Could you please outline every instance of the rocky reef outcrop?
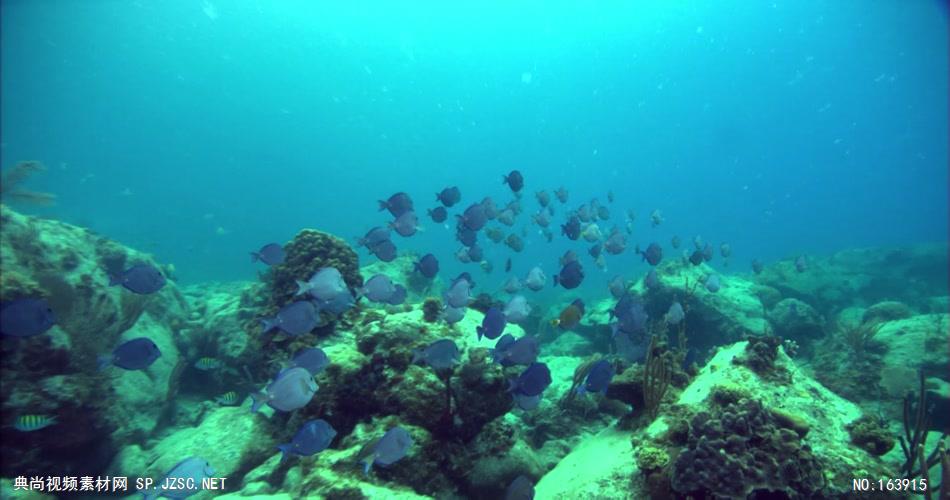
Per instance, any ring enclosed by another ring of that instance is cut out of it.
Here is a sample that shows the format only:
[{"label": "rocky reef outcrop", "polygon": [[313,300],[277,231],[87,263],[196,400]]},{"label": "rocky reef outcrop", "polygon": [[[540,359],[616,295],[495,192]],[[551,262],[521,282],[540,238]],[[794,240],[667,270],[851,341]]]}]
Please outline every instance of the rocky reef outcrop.
[{"label": "rocky reef outcrop", "polygon": [[[3,362],[0,366],[0,405],[5,420],[0,436],[5,448],[0,469],[2,476],[47,473],[52,470],[71,475],[94,475],[103,469],[122,443],[142,442],[159,426],[170,399],[178,389],[183,367],[177,333],[187,324],[187,302],[172,279],[157,294],[137,295],[121,287],[109,287],[109,276],[139,262],[157,265],[166,276],[173,277],[173,268],[157,264],[151,256],[120,245],[83,228],[20,214],[0,205],[0,299],[7,301],[25,297],[43,297],[49,300],[57,325],[42,335],[26,338],[5,337],[0,344]],[[150,337],[163,355],[145,371],[129,372],[116,369],[98,372],[97,357],[111,352],[122,341],[137,337]],[[19,433],[11,426],[16,418],[26,414],[56,416],[58,432]]]}]

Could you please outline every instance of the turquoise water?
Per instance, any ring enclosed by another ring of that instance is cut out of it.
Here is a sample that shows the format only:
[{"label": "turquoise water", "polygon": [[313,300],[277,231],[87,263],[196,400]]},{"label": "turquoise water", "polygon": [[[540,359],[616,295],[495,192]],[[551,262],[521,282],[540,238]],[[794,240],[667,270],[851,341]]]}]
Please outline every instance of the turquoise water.
[{"label": "turquoise water", "polygon": [[[538,498],[745,497],[696,472],[736,477],[731,466],[750,457],[778,454],[769,439],[711,464],[724,453],[697,453],[700,437],[780,436],[796,471],[786,476],[825,478],[820,494],[809,485],[781,483],[779,488],[816,498],[849,498],[847,482],[856,475],[919,478],[894,437],[905,436],[930,454],[948,431],[948,8],[946,1],[578,2],[344,2],[192,0],[192,1],[4,1],[0,3],[0,167],[7,179],[2,194],[0,497],[15,479],[35,475],[134,475],[159,479],[186,456],[209,462],[232,482],[226,493],[294,498],[503,498],[508,484],[537,487]],[[523,252],[477,235],[484,263],[460,263],[455,216],[489,196],[499,209],[519,198],[523,211],[512,226],[487,225],[524,238]],[[510,294],[500,292],[508,278],[525,276],[536,265],[548,275],[542,291],[521,291],[534,312],[505,332],[528,339],[516,355],[473,332]],[[420,231],[410,237],[392,236],[401,258],[382,266],[356,239],[393,219],[376,202],[405,191],[414,200]],[[626,237],[627,249],[598,264],[587,254],[593,243],[561,236],[560,224],[594,199],[611,217],[597,221],[604,237],[615,227]],[[314,456],[280,465],[275,446],[291,441],[307,419],[324,419],[333,432]],[[342,237],[358,251],[361,271],[342,248],[303,237],[286,246],[288,259],[268,269],[247,255],[272,242],[287,244],[306,227]],[[326,312],[380,272],[409,289],[408,301],[357,297],[352,309]],[[388,469],[382,461],[369,475],[357,463],[387,428],[410,440]],[[331,298],[293,295],[294,285],[331,261],[346,281]],[[461,298],[462,323],[450,325],[437,300],[463,270],[473,274],[472,300]],[[560,257],[572,249],[584,266],[585,278],[576,290],[551,286]],[[294,374],[286,399],[256,415],[247,398]],[[445,223],[433,223],[426,210],[440,206],[433,193],[458,185],[463,196]],[[434,281],[422,280],[410,267],[416,256],[433,252],[442,266]],[[546,191],[552,207],[549,242],[530,217],[540,209],[536,193]],[[50,206],[22,202],[22,188],[57,196]],[[634,249],[657,244],[664,249],[660,265],[648,264]],[[319,368],[287,368],[301,351],[323,360]],[[711,245],[708,264],[688,260],[696,239]],[[617,275],[633,287],[620,298],[611,295],[606,284]],[[519,196],[501,181],[517,169],[526,185]],[[593,365],[602,379],[590,393],[577,395]],[[757,429],[750,434],[727,424],[742,411]],[[37,159],[47,167],[21,182],[13,180]],[[489,356],[500,353],[529,360],[502,367]],[[745,472],[769,469],[751,458]],[[658,437],[653,421],[675,429]],[[568,203],[558,203],[553,192],[563,186]],[[654,269],[658,285],[641,278]]]},{"label": "turquoise water", "polygon": [[[431,194],[449,184],[461,186],[464,204],[492,196],[500,205],[511,197],[499,177],[514,167],[526,174],[526,211],[534,211],[533,191],[568,186],[572,205],[615,191],[614,218],[626,207],[639,213],[631,243],[668,242],[672,235],[732,244],[734,264],[748,270],[748,262],[863,246],[943,241],[947,224],[947,9],[943,2],[607,2],[591,8],[568,3],[467,3],[449,8],[436,2],[372,3],[347,7],[309,2],[9,2],[2,6],[2,166],[24,159],[42,159],[51,169],[31,185],[57,193],[60,203],[42,214],[85,226],[175,264],[184,282],[254,278],[246,253],[269,241],[287,241],[303,226],[352,237],[385,220],[374,202],[400,190],[413,196],[419,209],[436,205]],[[447,256],[458,248],[450,232],[424,218],[425,233],[399,242],[400,249]],[[527,252],[514,258],[517,267],[549,262],[567,248],[561,239],[548,246],[531,230]],[[645,216],[659,208],[668,221],[652,231]],[[488,258],[498,264],[510,252],[487,244]],[[608,268],[635,265],[627,253],[608,260]]]}]

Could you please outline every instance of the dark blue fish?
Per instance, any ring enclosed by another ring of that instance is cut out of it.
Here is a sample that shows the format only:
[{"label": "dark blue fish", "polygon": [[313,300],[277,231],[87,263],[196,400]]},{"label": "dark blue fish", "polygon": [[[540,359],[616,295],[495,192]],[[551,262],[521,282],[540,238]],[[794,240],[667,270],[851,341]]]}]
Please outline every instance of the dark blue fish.
[{"label": "dark blue fish", "polygon": [[607,239],[604,243],[604,248],[610,255],[617,255],[621,253],[625,250],[627,242],[626,241],[626,237],[621,233],[619,229],[614,228]]},{"label": "dark blue fish", "polygon": [[418,228],[418,218],[414,211],[409,210],[399,216],[392,222],[388,225],[391,229],[395,230],[398,235],[405,237],[409,237],[415,234]]},{"label": "dark blue fish", "polygon": [[311,456],[329,447],[337,433],[329,423],[321,419],[316,419],[305,422],[294,436],[290,443],[278,445],[276,448],[282,452],[281,462],[285,461],[290,455],[305,456]]},{"label": "dark blue fish", "polygon": [[466,313],[467,308],[463,307],[456,307],[446,306],[443,315],[443,319],[450,325],[457,323],[463,319]]},{"label": "dark blue fish", "polygon": [[517,252],[521,252],[524,247],[524,243],[522,239],[518,236],[512,232],[505,240],[505,245],[512,249],[513,251]]},{"label": "dark blue fish", "polygon": [[591,216],[589,208],[587,205],[582,205],[577,209],[576,214],[581,222],[587,223],[591,221]]},{"label": "dark blue fish", "polygon": [[608,285],[609,290],[614,298],[620,299],[622,297],[627,293],[627,289],[629,288],[629,284],[623,277],[618,275],[611,279]]},{"label": "dark blue fish", "polygon": [[472,285],[468,280],[457,280],[443,293],[446,304],[453,308],[462,308],[467,306],[472,297],[470,293]]},{"label": "dark blue fish", "polygon": [[578,394],[591,393],[606,393],[607,389],[611,380],[614,375],[614,369],[612,364],[605,359],[601,359],[593,365],[589,372],[583,385],[579,386],[577,389]]},{"label": "dark blue fish", "polygon": [[252,262],[260,261],[268,265],[277,265],[283,263],[285,258],[285,252],[282,246],[276,243],[271,243],[262,247],[259,251],[250,253]]},{"label": "dark blue fish", "polygon": [[379,211],[388,210],[392,215],[392,216],[397,218],[405,213],[413,210],[413,203],[409,195],[403,192],[398,192],[385,201],[379,200]]},{"label": "dark blue fish", "polygon": [[679,324],[685,317],[685,312],[681,304],[677,300],[671,304],[671,305],[667,312],[664,316],[665,321],[669,324],[674,325]]},{"label": "dark blue fish", "polygon": [[507,324],[507,321],[504,313],[496,307],[491,307],[485,314],[482,325],[476,328],[479,341],[483,336],[489,339],[495,339],[501,336]]},{"label": "dark blue fish", "polygon": [[359,294],[374,302],[384,302],[388,301],[390,297],[396,290],[395,285],[387,275],[383,274],[376,274],[366,281],[363,287],[359,290]]},{"label": "dark blue fish", "polygon": [[475,244],[471,246],[467,250],[468,255],[472,262],[480,262],[483,258],[483,250],[479,245]]},{"label": "dark blue fish", "polygon": [[380,244],[387,241],[390,241],[390,230],[387,228],[377,226],[369,230],[366,235],[358,240],[358,245],[366,247],[371,252]]},{"label": "dark blue fish", "polygon": [[568,239],[573,240],[577,240],[581,233],[581,221],[576,215],[572,215],[565,224],[561,226],[563,236],[564,234]]},{"label": "dark blue fish", "polygon": [[509,256],[506,260],[504,269],[506,273],[509,272],[510,272],[512,264],[511,259]]},{"label": "dark blue fish", "polygon": [[159,270],[150,264],[140,264],[135,265],[119,274],[110,276],[110,286],[121,285],[134,293],[141,294],[149,294],[154,293],[161,289],[165,284],[166,280]]},{"label": "dark blue fish", "polygon": [[498,210],[494,202],[490,197],[487,197],[482,200],[481,204],[483,208],[485,215],[488,220],[494,220],[498,215]]},{"label": "dark blue fish", "polygon": [[714,293],[718,292],[721,287],[720,279],[718,275],[712,275],[707,278],[705,283],[705,287],[709,292]]},{"label": "dark blue fish", "polygon": [[282,331],[292,336],[298,336],[308,333],[318,326],[320,322],[319,311],[313,302],[304,300],[292,303],[282,308],[273,319],[262,319],[263,334],[275,328],[279,328]]},{"label": "dark blue fish", "polygon": [[422,257],[419,261],[415,263],[414,268],[427,278],[431,279],[431,278],[435,277],[439,270],[439,263],[437,258],[433,254],[429,253]]},{"label": "dark blue fish", "polygon": [[559,261],[560,265],[564,266],[571,262],[579,260],[577,254],[572,250],[568,250],[560,257]]},{"label": "dark blue fish", "polygon": [[484,205],[480,203],[471,204],[458,218],[463,225],[473,231],[479,231],[484,227],[488,219]]},{"label": "dark blue fish", "polygon": [[801,273],[808,269],[808,266],[806,261],[804,255],[798,257],[795,261],[794,265],[797,272]]},{"label": "dark blue fish", "polygon": [[501,336],[497,341],[495,347],[492,351],[493,354],[498,353],[504,350],[515,342],[514,336],[506,333]]},{"label": "dark blue fish", "polygon": [[397,248],[391,240],[386,240],[375,246],[372,250],[373,254],[379,259],[384,262],[392,262],[396,257]]},{"label": "dark blue fish", "polygon": [[503,176],[503,184],[507,184],[513,192],[517,193],[521,191],[524,185],[524,180],[522,174],[517,170],[513,170],[507,175]]},{"label": "dark blue fish", "polygon": [[630,335],[624,332],[615,330],[614,339],[613,337],[617,352],[620,356],[629,362],[634,363],[642,362],[645,358],[647,345],[633,342]]},{"label": "dark blue fish", "polygon": [[407,289],[402,285],[396,284],[393,292],[388,298],[385,302],[390,305],[400,305],[404,303],[407,297]]},{"label": "dark blue fish", "polygon": [[560,203],[564,204],[568,201],[569,193],[565,187],[561,186],[555,191],[555,195]]},{"label": "dark blue fish", "polygon": [[432,220],[436,223],[442,223],[447,219],[448,213],[445,207],[440,206],[433,209],[428,209],[428,214]]},{"label": "dark blue fish", "polygon": [[720,253],[723,258],[729,258],[731,255],[731,247],[732,246],[727,243],[722,243],[720,246]]},{"label": "dark blue fish", "polygon": [[700,249],[695,249],[692,253],[689,258],[689,262],[695,266],[701,264],[704,260],[703,253]]},{"label": "dark blue fish", "polygon": [[509,392],[525,396],[536,396],[541,394],[552,382],[550,371],[544,363],[534,362],[523,371],[518,378],[509,381]]},{"label": "dark blue fish", "polygon": [[651,266],[656,266],[661,261],[663,256],[662,247],[654,242],[649,245],[645,251],[641,251],[638,246],[635,253],[641,254],[643,259],[648,262]]},{"label": "dark blue fish", "polygon": [[284,412],[289,412],[301,408],[310,402],[318,387],[309,371],[302,367],[293,367],[280,372],[274,380],[262,391],[250,394],[253,400],[251,412],[256,413],[262,405],[266,404],[276,410]]},{"label": "dark blue fish", "polygon": [[355,304],[355,297],[347,290],[332,297],[331,299],[322,301],[318,300],[315,304],[319,310],[337,315],[341,314],[353,307]]},{"label": "dark blue fish", "polygon": [[434,342],[422,349],[418,349],[413,352],[413,363],[421,362],[428,365],[437,371],[451,368],[459,362],[460,355],[459,350],[455,342],[450,339],[442,339]]},{"label": "dark blue fish", "polygon": [[0,308],[0,331],[3,335],[19,337],[28,337],[37,335],[47,332],[56,322],[56,318],[46,298],[21,298],[8,302],[4,302]]},{"label": "dark blue fish", "polygon": [[413,440],[406,430],[398,426],[388,430],[384,436],[378,440],[370,443],[362,449],[358,455],[359,462],[364,464],[364,474],[368,474],[372,465],[388,466],[405,457],[408,453],[409,448],[413,445]]},{"label": "dark blue fish", "polygon": [[436,194],[436,199],[442,203],[446,207],[452,207],[461,200],[461,194],[459,188],[455,186],[445,188],[439,193]]},{"label": "dark blue fish", "polygon": [[660,286],[660,283],[655,269],[651,268],[647,274],[644,279],[644,284],[646,288],[651,290],[656,289]]},{"label": "dark blue fish", "polygon": [[288,368],[300,367],[306,369],[313,377],[323,371],[330,362],[325,352],[319,348],[314,347],[303,349],[297,352],[292,359]]},{"label": "dark blue fish", "polygon": [[589,248],[588,252],[590,256],[594,258],[595,259],[601,255],[603,247],[602,245],[598,243]]},{"label": "dark blue fish", "polygon": [[546,191],[542,190],[535,193],[536,198],[538,202],[541,207],[548,207],[550,200],[550,195]]},{"label": "dark blue fish", "polygon": [[142,370],[147,368],[157,360],[161,355],[159,348],[151,339],[144,337],[140,337],[125,342],[116,347],[110,355],[100,356],[98,362],[100,371],[110,366],[116,366],[128,370]]},{"label": "dark blue fish", "polygon": [[671,244],[672,248],[677,249],[679,248],[681,243],[681,239],[679,237],[674,235],[671,240]]},{"label": "dark blue fish", "polygon": [[504,366],[525,365],[530,365],[536,361],[540,351],[539,343],[536,337],[530,335],[526,335],[516,340],[512,339],[506,339],[503,343],[500,339],[492,353],[494,361]]},{"label": "dark blue fish", "polygon": [[477,240],[477,232],[461,223],[460,222],[457,229],[456,236],[459,242],[463,245],[469,247],[475,244]]},{"label": "dark blue fish", "polygon": [[759,274],[763,271],[764,267],[764,266],[761,261],[757,260],[759,259],[754,259],[751,264],[752,269],[754,273],[754,274],[758,275]]},{"label": "dark blue fish", "polygon": [[457,282],[461,280],[467,281],[469,283],[470,287],[474,287],[476,284],[472,277],[470,273],[466,272],[462,272],[455,278],[450,282],[454,285]]},{"label": "dark blue fish", "polygon": [[713,248],[711,244],[707,242],[704,247],[703,250],[703,260],[708,262],[712,260],[713,256]]},{"label": "dark blue fish", "polygon": [[506,490],[504,500],[533,500],[535,495],[534,486],[530,479],[523,475],[518,475],[509,485]]},{"label": "dark blue fish", "polygon": [[610,318],[617,318],[618,322],[612,326],[615,335],[619,332],[624,332],[630,334],[639,334],[643,332],[649,318],[642,301],[637,295],[626,292],[619,300],[609,315]]},{"label": "dark blue fish", "polygon": [[600,205],[599,207],[598,205],[596,212],[598,217],[602,220],[607,220],[610,218],[610,214],[609,210],[606,206]]},{"label": "dark blue fish", "polygon": [[578,261],[573,261],[566,264],[557,275],[554,276],[554,285],[560,285],[566,289],[573,289],[580,285],[584,278],[584,274],[582,266]]}]

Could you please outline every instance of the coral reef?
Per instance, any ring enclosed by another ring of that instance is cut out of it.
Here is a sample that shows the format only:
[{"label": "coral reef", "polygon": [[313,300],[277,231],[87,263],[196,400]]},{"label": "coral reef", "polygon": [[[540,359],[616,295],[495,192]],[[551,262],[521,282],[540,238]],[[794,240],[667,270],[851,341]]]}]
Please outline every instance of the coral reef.
[{"label": "coral reef", "polygon": [[768,335],[766,336],[752,336],[747,339],[746,349],[742,356],[735,358],[735,362],[746,366],[763,378],[769,378],[778,382],[786,381],[790,374],[780,365],[776,364],[779,349],[783,344],[783,340],[775,336]]},{"label": "coral reef", "polygon": [[431,323],[437,321],[441,314],[443,306],[441,300],[437,298],[430,298],[425,299],[423,306],[423,319],[427,322]]},{"label": "coral reef", "polygon": [[[782,350],[778,350],[774,364],[790,374],[789,380],[781,382],[762,378],[746,365],[734,361],[747,351],[748,341],[722,347],[671,404],[662,404],[658,417],[645,428],[628,430],[612,427],[588,438],[565,457],[539,481],[536,490],[540,498],[581,498],[601,496],[608,498],[647,498],[651,493],[665,499],[673,495],[671,487],[678,484],[683,491],[711,491],[731,484],[714,469],[707,472],[708,485],[689,478],[684,472],[672,483],[673,469],[693,438],[693,458],[703,454],[694,452],[707,447],[698,445],[719,429],[736,427],[747,429],[740,450],[746,450],[742,457],[760,459],[771,446],[779,446],[786,464],[796,467],[800,477],[779,476],[777,486],[808,493],[813,487],[825,485],[818,493],[828,498],[846,493],[855,474],[874,476],[894,470],[896,459],[884,461],[852,444],[846,426],[863,416],[860,408],[829,391],[798,369]],[[636,465],[640,448],[664,448],[673,461],[667,467],[650,471],[640,470]],[[615,377],[613,385],[619,382],[631,393],[635,390],[622,374]],[[815,473],[822,474],[813,485],[801,485],[801,479]],[[726,417],[727,413],[733,417],[745,416],[762,425],[754,426],[739,419]],[[739,465],[730,463],[728,453],[722,461],[732,468]],[[696,415],[702,415],[697,422],[696,430],[692,424]],[[740,444],[724,442],[725,447]],[[710,453],[721,454],[716,448]]]},{"label": "coral reef", "polygon": [[345,241],[333,235],[312,229],[303,229],[289,242],[284,247],[286,255],[283,263],[270,267],[263,277],[271,294],[262,315],[273,315],[281,307],[291,302],[297,290],[296,280],[306,281],[318,270],[325,267],[334,267],[341,273],[346,283],[353,291],[363,285],[363,278],[360,272],[358,255]]},{"label": "coral reef", "polygon": [[892,449],[896,443],[893,435],[889,429],[878,419],[866,415],[848,425],[847,428],[851,438],[851,442],[872,454],[878,456],[883,455]]},{"label": "coral reef", "polygon": [[824,322],[816,310],[810,305],[800,300],[793,298],[787,298],[778,302],[769,312],[769,318],[775,334],[782,338],[794,340],[801,345],[808,345],[813,341],[824,336]]},{"label": "coral reef", "polygon": [[691,421],[687,447],[680,452],[674,464],[671,479],[672,488],[678,492],[686,494],[742,498],[757,490],[786,493],[790,497],[808,497],[818,495],[825,487],[823,466],[795,431],[778,426],[775,418],[758,401],[746,399],[719,409],[712,413],[704,411],[695,415]]},{"label": "coral reef", "polygon": [[[136,295],[120,287],[109,287],[108,263],[154,262],[150,257],[101,238],[87,230],[59,222],[24,216],[0,205],[0,258],[4,265],[0,296],[4,301],[27,296],[42,296],[48,298],[58,323],[42,336],[3,340],[0,349],[4,362],[0,366],[0,378],[17,382],[0,384],[0,404],[8,424],[20,414],[55,415],[62,429],[83,429],[83,432],[21,433],[6,425],[0,432],[0,440],[6,444],[1,473],[38,474],[54,470],[74,475],[95,474],[103,469],[117,448],[131,442],[143,442],[158,426],[181,376],[177,329],[185,322],[187,303],[171,280],[157,293],[148,296]],[[108,353],[125,339],[147,336],[158,345],[163,355],[146,371],[97,372],[96,357]]]}]

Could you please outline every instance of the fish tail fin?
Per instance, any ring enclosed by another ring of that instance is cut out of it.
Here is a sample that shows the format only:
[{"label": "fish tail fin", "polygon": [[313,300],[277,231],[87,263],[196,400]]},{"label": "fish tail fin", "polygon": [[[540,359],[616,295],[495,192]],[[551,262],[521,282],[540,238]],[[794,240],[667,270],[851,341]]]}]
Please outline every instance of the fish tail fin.
[{"label": "fish tail fin", "polygon": [[579,385],[575,390],[575,391],[577,394],[582,396],[586,394],[586,389],[584,385]]},{"label": "fish tail fin", "polygon": [[508,181],[508,177],[507,175],[503,175],[502,178],[502,184],[506,184]]},{"label": "fish tail fin", "polygon": [[310,288],[309,284],[307,282],[299,280],[295,280],[298,290],[295,292],[295,296],[303,294],[309,292]]},{"label": "fish tail fin", "polygon": [[108,274],[109,280],[109,286],[115,286],[121,284],[121,276],[117,274],[110,273]]},{"label": "fish tail fin", "polygon": [[[436,201],[441,201],[440,194],[441,193],[435,193],[435,197]],[[429,211],[431,214],[431,209]]]},{"label": "fish tail fin", "polygon": [[251,412],[254,413],[258,412],[261,406],[266,402],[267,398],[266,394],[260,392],[250,393],[250,395],[253,401],[251,408]]},{"label": "fish tail fin", "polygon": [[262,329],[262,333],[266,333],[272,330],[277,327],[277,322],[276,318],[274,319],[262,319],[261,322]]},{"label": "fish tail fin", "polygon": [[483,336],[484,328],[480,326],[479,325],[476,329],[478,340],[482,340],[481,339]]},{"label": "fish tail fin", "polygon": [[559,275],[554,275],[553,280],[553,286],[556,287],[558,286],[559,282]]},{"label": "fish tail fin", "polygon": [[282,454],[279,464],[283,463],[288,459],[290,455],[290,451],[292,444],[289,443],[285,444],[281,444],[276,447]]},{"label": "fish tail fin", "polygon": [[371,454],[371,456],[365,458],[362,463],[364,464],[364,475],[368,475],[371,468],[375,460],[375,456]]},{"label": "fish tail fin", "polygon": [[379,200],[378,199],[378,204],[379,206],[378,211],[382,211],[388,209],[389,205],[387,201]]},{"label": "fish tail fin", "polygon": [[102,371],[106,369],[112,365],[112,357],[108,355],[102,355],[97,357],[97,370]]},{"label": "fish tail fin", "polygon": [[509,386],[507,390],[507,392],[513,392],[513,391],[516,387],[516,380],[514,379],[509,379],[508,382]]},{"label": "fish tail fin", "polygon": [[251,261],[251,264],[260,260],[260,254],[256,252],[249,252]]}]

